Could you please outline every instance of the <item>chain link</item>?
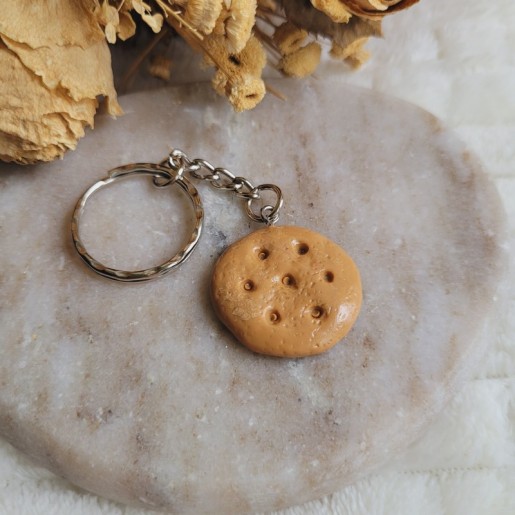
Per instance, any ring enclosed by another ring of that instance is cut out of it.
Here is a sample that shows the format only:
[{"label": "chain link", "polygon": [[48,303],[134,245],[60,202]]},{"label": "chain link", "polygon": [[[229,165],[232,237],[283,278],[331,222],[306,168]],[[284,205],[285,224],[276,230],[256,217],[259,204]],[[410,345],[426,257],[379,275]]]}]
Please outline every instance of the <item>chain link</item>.
[{"label": "chain link", "polygon": [[[263,184],[255,187],[248,179],[235,175],[225,168],[216,168],[206,160],[197,158],[192,160],[182,151],[175,148],[161,164],[170,168],[176,174],[168,180],[158,176],[154,178],[154,184],[158,187],[164,187],[174,182],[178,176],[188,174],[195,179],[206,181],[217,189],[233,192],[238,197],[247,201],[246,210],[247,214],[252,220],[269,225],[273,225],[278,221],[280,209],[283,203],[282,192],[278,186],[271,184]],[[276,197],[275,205],[265,205],[258,208],[258,212],[254,210],[253,203],[262,199],[261,191],[272,191]]]}]

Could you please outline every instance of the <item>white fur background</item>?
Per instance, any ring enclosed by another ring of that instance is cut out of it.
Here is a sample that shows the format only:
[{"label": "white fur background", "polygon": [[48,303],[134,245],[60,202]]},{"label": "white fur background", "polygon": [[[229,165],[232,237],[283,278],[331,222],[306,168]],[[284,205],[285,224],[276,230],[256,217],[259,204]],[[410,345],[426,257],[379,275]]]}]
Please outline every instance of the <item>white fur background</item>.
[{"label": "white fur background", "polygon": [[[437,115],[453,128],[480,158],[496,182],[508,213],[511,244],[515,244],[515,0],[422,0],[416,7],[387,19],[384,25],[385,39],[372,42],[367,46],[373,53],[373,59],[357,74],[346,73],[339,64],[327,62],[317,74],[319,78],[330,75],[342,81],[357,84],[413,102]],[[491,334],[491,344],[488,354],[472,379],[418,441],[393,461],[371,476],[326,498],[281,512],[280,515],[510,515],[515,514],[515,273],[511,273],[507,311],[500,314],[497,334]],[[21,454],[0,439],[0,515],[146,515],[150,512],[120,506],[77,489],[43,469],[32,466]]]}]

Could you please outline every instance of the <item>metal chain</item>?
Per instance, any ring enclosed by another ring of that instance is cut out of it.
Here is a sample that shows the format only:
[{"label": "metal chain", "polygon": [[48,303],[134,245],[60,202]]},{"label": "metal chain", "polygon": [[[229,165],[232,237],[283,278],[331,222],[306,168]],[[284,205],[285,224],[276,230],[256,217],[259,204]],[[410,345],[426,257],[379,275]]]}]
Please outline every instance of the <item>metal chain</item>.
[{"label": "metal chain", "polygon": [[[175,172],[175,176],[167,180],[160,177],[154,177],[153,182],[158,187],[164,187],[175,182],[176,178],[186,173],[198,180],[208,181],[214,188],[232,192],[238,197],[247,201],[246,208],[247,215],[254,221],[271,225],[275,224],[279,217],[279,211],[283,203],[283,196],[280,188],[273,184],[265,184],[254,186],[248,179],[235,175],[225,168],[214,167],[211,163],[203,159],[191,159],[182,151],[175,148],[161,164],[170,168]],[[253,203],[262,199],[261,192],[272,191],[276,197],[275,205],[265,205],[259,208],[257,212],[253,209]]]}]

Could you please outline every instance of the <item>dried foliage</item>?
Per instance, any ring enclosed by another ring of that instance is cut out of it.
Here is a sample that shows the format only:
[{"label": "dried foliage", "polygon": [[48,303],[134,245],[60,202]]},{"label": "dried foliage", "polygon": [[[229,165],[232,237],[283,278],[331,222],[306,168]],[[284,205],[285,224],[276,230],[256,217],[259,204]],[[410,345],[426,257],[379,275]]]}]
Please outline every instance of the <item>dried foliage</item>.
[{"label": "dried foliage", "polygon": [[106,98],[106,110],[113,115],[121,114],[113,84],[110,53],[103,32],[91,8],[91,2],[68,2],[52,0],[18,0],[3,4],[0,22],[0,144],[0,159],[23,164],[51,160],[62,156],[66,150],[75,148],[77,140],[82,137],[86,126],[93,126],[93,119],[98,106],[98,96]]},{"label": "dried foliage", "polygon": [[[419,0],[147,0],[38,0],[18,0],[4,4],[0,25],[0,159],[22,163],[50,160],[61,156],[67,149],[74,148],[86,126],[91,126],[100,98],[105,99],[107,111],[113,115],[121,114],[114,88],[108,44],[127,39],[135,34],[138,18],[160,36],[164,26],[169,26],[194,49],[203,54],[205,64],[214,67],[213,87],[221,95],[225,96],[237,111],[252,109],[263,99],[267,89],[261,73],[267,63],[288,76],[303,77],[314,72],[320,60],[323,40],[330,40],[330,55],[357,69],[369,56],[364,47],[370,36],[381,36],[381,20],[386,15],[411,6]],[[155,54],[147,70],[153,75],[168,81],[173,70],[171,59]]]}]

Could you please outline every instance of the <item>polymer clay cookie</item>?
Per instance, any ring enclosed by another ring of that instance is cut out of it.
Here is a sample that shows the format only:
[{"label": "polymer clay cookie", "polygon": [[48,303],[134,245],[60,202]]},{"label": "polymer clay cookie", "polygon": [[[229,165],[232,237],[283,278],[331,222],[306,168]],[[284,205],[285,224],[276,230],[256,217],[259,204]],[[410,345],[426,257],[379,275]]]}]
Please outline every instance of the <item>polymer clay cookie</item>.
[{"label": "polymer clay cookie", "polygon": [[219,317],[241,343],[253,351],[263,354],[284,357],[302,357],[321,353],[331,348],[348,333],[358,316],[362,299],[361,281],[356,265],[343,249],[323,235],[304,228],[292,226],[272,226],[254,232],[229,247],[219,259],[214,268],[211,286],[211,293],[214,307]]}]

